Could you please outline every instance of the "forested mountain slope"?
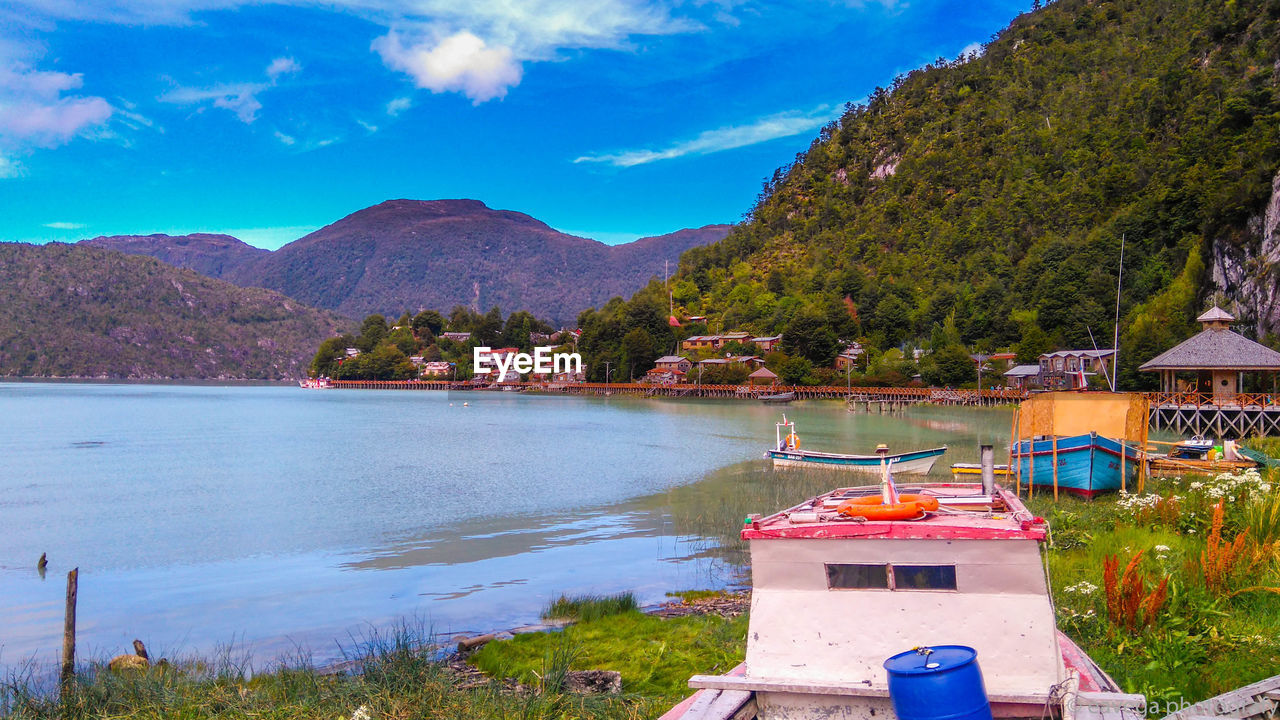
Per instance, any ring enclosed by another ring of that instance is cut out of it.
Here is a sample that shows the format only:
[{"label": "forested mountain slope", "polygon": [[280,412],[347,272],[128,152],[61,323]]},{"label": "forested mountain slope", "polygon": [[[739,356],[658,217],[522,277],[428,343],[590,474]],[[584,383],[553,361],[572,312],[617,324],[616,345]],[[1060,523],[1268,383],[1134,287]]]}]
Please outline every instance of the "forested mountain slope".
[{"label": "forested mountain slope", "polygon": [[[1110,345],[1122,236],[1126,244],[1122,299],[1122,358],[1133,383],[1132,367],[1184,337],[1206,296],[1219,290],[1261,335],[1280,329],[1280,301],[1274,264],[1280,256],[1280,0],[1060,0],[1017,18],[975,57],[938,62],[899,78],[822,130],[809,149],[767,181],[755,207],[724,241],[685,253],[673,291],[686,314],[709,315],[712,329],[746,328],[769,334],[800,323],[843,338],[865,337],[877,348],[942,341],[989,348],[1048,343],[1080,347]],[[615,307],[595,320],[628,324],[621,318],[665,314],[665,293],[653,286],[632,300],[649,308]],[[673,340],[654,322],[645,322],[659,347]]]},{"label": "forested mountain slope", "polygon": [[317,344],[349,327],[349,321],[309,307],[271,291],[236,286],[148,258],[81,245],[0,243],[0,376],[137,378],[282,379],[303,377]]}]

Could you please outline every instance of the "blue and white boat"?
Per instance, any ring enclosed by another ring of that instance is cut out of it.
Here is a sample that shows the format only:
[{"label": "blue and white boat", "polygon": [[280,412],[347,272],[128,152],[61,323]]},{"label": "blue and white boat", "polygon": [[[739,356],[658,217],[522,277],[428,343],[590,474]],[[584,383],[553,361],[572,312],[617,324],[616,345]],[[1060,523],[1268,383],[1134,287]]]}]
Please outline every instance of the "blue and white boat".
[{"label": "blue and white boat", "polygon": [[1086,497],[1119,490],[1123,487],[1135,487],[1144,458],[1141,448],[1093,432],[1086,434],[1056,438],[1056,449],[1053,437],[1019,441],[1013,449],[1016,471],[1021,483],[1036,487],[1053,488]]},{"label": "blue and white boat", "polygon": [[[782,422],[776,424],[776,442],[774,448],[765,452],[765,458],[772,460],[775,467],[782,466],[818,467],[881,474],[887,465],[896,474],[928,474],[938,458],[946,452],[946,446],[925,450],[901,453],[889,453],[887,447],[882,445],[877,448],[877,453],[869,455],[828,453],[801,449],[799,437],[796,433],[793,420],[788,422],[784,414]],[[784,435],[783,429],[789,431]]]}]

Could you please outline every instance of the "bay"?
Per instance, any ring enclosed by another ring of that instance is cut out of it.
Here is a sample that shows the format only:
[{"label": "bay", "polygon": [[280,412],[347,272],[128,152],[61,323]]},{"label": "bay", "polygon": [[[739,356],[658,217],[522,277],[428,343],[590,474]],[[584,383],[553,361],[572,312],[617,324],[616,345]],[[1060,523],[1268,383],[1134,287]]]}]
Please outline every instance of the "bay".
[{"label": "bay", "polygon": [[[745,558],[736,534],[746,512],[768,513],[835,485],[861,482],[857,475],[789,469],[775,471],[761,457],[783,412],[796,421],[806,448],[867,453],[880,441],[900,450],[948,444],[936,475],[952,462],[975,461],[981,441],[1002,447],[1008,431],[1008,411],[926,407],[889,415],[848,413],[840,402],[802,402],[783,408],[739,401],[543,396],[489,392],[305,391],[289,387],[0,383],[0,668],[50,665],[60,644],[65,573],[80,567],[79,656],[97,660],[128,651],[133,637],[143,638],[154,656],[231,655],[260,668],[287,654],[323,663],[337,660],[371,631],[408,619],[439,634],[502,629],[536,621],[541,608],[561,593],[634,591],[642,603],[660,602],[669,591],[746,583]],[[50,559],[46,578],[35,570],[41,552]]]}]

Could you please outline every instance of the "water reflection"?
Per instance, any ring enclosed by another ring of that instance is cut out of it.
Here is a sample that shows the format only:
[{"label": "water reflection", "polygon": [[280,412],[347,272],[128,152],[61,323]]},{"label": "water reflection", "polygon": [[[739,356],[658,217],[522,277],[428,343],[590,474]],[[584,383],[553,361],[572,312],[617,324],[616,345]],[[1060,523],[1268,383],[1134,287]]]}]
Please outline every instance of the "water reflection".
[{"label": "water reflection", "polygon": [[976,462],[979,443],[1004,441],[1008,412],[920,407],[898,415],[853,414],[834,402],[800,402],[783,409],[733,401],[665,401],[470,393],[462,400],[441,393],[305,392],[289,388],[0,385],[0,507],[8,531],[0,534],[0,667],[32,657],[51,663],[60,641],[63,584],[41,581],[33,560],[47,550],[53,580],[79,565],[81,657],[118,655],[138,636],[159,654],[205,653],[234,640],[260,664],[304,646],[320,662],[339,657],[336,640],[403,617],[419,617],[439,632],[490,630],[527,624],[559,593],[633,591],[643,603],[658,602],[670,591],[747,583],[745,549],[737,534],[747,513],[770,513],[825,490],[872,479],[839,471],[792,468],[776,471],[761,457],[782,411],[796,421],[807,448],[869,453],[880,441],[902,450],[947,444],[951,449],[934,470],[941,476],[950,462]]}]

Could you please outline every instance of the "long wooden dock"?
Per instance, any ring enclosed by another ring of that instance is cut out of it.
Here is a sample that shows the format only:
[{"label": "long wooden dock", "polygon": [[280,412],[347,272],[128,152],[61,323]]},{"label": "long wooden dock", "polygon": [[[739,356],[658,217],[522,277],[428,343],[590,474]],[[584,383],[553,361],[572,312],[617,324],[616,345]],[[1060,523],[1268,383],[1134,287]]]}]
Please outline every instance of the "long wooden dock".
[{"label": "long wooden dock", "polygon": [[898,409],[914,404],[957,405],[996,405],[1021,401],[1029,396],[1025,391],[1012,389],[960,390],[925,388],[821,386],[766,386],[682,384],[660,385],[621,383],[510,382],[486,386],[464,382],[425,380],[375,381],[334,380],[329,383],[333,388],[352,389],[406,390],[501,391],[535,392],[580,395],[620,395],[642,397],[734,398],[755,400],[764,395],[792,392],[797,399],[840,399],[870,411]]},{"label": "long wooden dock", "polygon": [[[792,392],[796,399],[833,399],[846,401],[851,409],[872,412],[896,411],[917,404],[969,406],[991,406],[1019,402],[1031,396],[1027,391],[1014,389],[960,390],[911,387],[781,386],[672,384],[511,382],[488,386],[459,381],[428,380],[374,381],[335,380],[330,383],[334,388],[396,390],[506,391],[584,395],[649,397],[734,398],[757,401],[761,395]],[[1280,436],[1280,394],[1251,393],[1227,396],[1199,393],[1146,392],[1150,405],[1150,421],[1152,429],[1216,437]]]}]

